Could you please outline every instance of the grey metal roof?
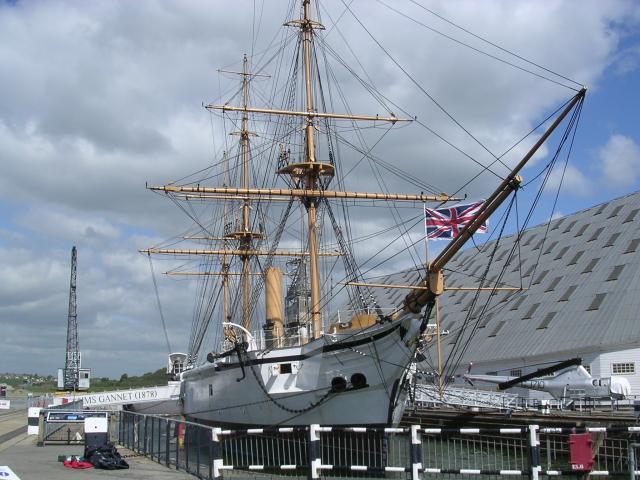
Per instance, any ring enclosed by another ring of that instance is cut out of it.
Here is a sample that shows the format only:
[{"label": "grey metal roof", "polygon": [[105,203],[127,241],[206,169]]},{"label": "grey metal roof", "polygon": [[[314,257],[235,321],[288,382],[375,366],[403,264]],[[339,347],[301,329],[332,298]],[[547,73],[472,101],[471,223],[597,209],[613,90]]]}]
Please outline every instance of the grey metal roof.
[{"label": "grey metal roof", "polygon": [[[477,287],[495,248],[494,260],[486,277],[494,281],[484,286],[493,286],[502,272],[502,277],[497,286],[521,287],[521,280],[524,291],[477,292],[473,291],[447,291],[440,297],[442,328],[451,332],[443,341],[444,354],[449,355],[454,339],[460,334],[465,341],[476,324],[475,332],[462,362],[487,362],[555,354],[559,355],[611,350],[640,345],[640,268],[640,215],[640,192],[631,194],[527,230],[523,234],[519,249],[515,247],[513,257],[509,254],[516,240],[516,235],[502,238],[496,248],[496,241],[463,251],[449,265],[445,275],[445,287]],[[377,293],[379,302],[384,305],[396,304],[407,291],[386,289]],[[419,274],[415,270],[384,277],[385,283],[404,283],[416,281]],[[481,311],[490,296],[490,302],[482,315]],[[466,320],[469,327],[461,330]]]}]

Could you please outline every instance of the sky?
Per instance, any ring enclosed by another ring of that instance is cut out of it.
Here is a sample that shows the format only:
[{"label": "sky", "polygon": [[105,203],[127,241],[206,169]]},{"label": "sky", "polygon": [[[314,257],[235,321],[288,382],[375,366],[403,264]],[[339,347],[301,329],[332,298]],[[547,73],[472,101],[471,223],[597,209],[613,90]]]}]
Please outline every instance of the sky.
[{"label": "sky", "polygon": [[[280,0],[200,1],[21,1],[0,3],[0,274],[0,371],[54,373],[64,360],[71,246],[78,246],[78,324],[83,362],[97,377],[144,373],[164,366],[167,352],[148,261],[138,250],[155,244],[189,227],[189,220],[171,203],[144,189],[146,184],[163,184],[215,163],[224,142],[224,132],[201,104],[223,100],[235,80],[217,69],[240,69],[242,54],[247,52],[253,67],[266,57],[261,52],[281,30],[289,3]],[[575,93],[565,87],[498,62],[435,33],[431,28],[564,84],[565,80],[513,58],[432,15],[423,6],[485,39],[589,87],[569,163],[561,182],[561,168],[553,171],[531,225],[583,209],[640,189],[640,134],[637,121],[640,80],[640,3],[632,1],[530,1],[328,0],[320,6],[326,42],[363,78],[372,78],[376,88],[395,105],[393,113],[413,116],[486,166],[492,159],[488,152],[502,153]],[[452,192],[481,168],[414,123],[382,138],[374,153],[430,184]],[[186,349],[195,295],[192,280],[161,278],[157,281],[173,350]],[[335,69],[353,109],[365,113],[387,113],[345,70]],[[483,198],[496,186],[496,176],[486,172],[462,191],[471,198]],[[554,146],[545,147],[522,174],[534,179],[549,159]],[[361,191],[371,188],[374,179],[366,174],[346,178],[347,187]],[[539,135],[539,130],[503,159],[512,166]],[[353,228],[358,235],[369,232],[384,220],[358,217]],[[467,134],[426,96],[426,91],[474,137]],[[522,191],[523,199],[533,198],[539,185],[534,182]],[[407,193],[418,193],[390,178],[390,186]],[[373,252],[380,244],[374,240],[361,253]],[[507,169],[497,166],[494,171],[503,176]]]}]

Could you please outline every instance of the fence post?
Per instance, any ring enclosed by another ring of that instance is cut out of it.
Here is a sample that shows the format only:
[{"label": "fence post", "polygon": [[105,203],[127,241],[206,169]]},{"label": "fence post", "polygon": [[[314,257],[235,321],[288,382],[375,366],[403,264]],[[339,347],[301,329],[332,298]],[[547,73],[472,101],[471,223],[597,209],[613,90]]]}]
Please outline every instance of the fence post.
[{"label": "fence post", "polygon": [[[42,409],[38,409],[38,415],[37,420],[38,418],[38,425],[37,430],[38,437],[37,446],[42,447],[46,439],[45,424],[45,418],[46,412]],[[28,429],[29,431],[29,426]]]},{"label": "fence post", "polygon": [[171,420],[167,419],[166,421],[165,436],[165,444],[166,466],[169,467],[170,465],[170,444],[171,424]]},{"label": "fence post", "polygon": [[540,464],[540,452],[539,429],[539,425],[529,425],[529,455],[531,474],[531,480],[539,480],[539,473],[541,469]]},{"label": "fence post", "polygon": [[321,455],[319,431],[320,427],[319,424],[311,424],[309,431],[309,449],[308,447],[309,463],[310,468],[308,475],[308,479],[316,479],[320,478]]},{"label": "fence post", "polygon": [[410,451],[411,461],[411,480],[417,480],[421,479],[420,472],[422,469],[422,455],[420,425],[410,425],[411,439],[411,447]]},{"label": "fence post", "polygon": [[222,471],[223,461],[221,453],[220,442],[220,433],[222,429],[215,426],[212,430],[212,448],[213,470],[213,480],[222,479]]}]

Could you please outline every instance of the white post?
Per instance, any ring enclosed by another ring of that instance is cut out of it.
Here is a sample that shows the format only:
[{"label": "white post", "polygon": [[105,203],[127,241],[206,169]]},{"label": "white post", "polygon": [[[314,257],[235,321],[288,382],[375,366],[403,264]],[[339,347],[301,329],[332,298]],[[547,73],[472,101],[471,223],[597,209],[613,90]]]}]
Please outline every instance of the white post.
[{"label": "white post", "polygon": [[213,478],[217,480],[222,478],[222,473],[223,461],[221,453],[220,444],[220,436],[222,429],[215,426],[212,430],[212,446],[213,468]]},{"label": "white post", "polygon": [[422,469],[422,455],[421,440],[420,425],[410,425],[411,439],[411,449],[410,451],[412,467],[411,480],[418,480],[421,478],[420,473]]},{"label": "white post", "polygon": [[541,469],[540,464],[540,452],[539,429],[539,425],[529,425],[529,452],[530,460],[531,476],[531,480],[539,480],[539,473]]},{"label": "white post", "polygon": [[309,432],[309,438],[310,442],[309,447],[309,461],[310,465],[309,478],[314,479],[320,478],[321,462],[320,437],[319,435],[320,429],[320,424],[311,424]]}]

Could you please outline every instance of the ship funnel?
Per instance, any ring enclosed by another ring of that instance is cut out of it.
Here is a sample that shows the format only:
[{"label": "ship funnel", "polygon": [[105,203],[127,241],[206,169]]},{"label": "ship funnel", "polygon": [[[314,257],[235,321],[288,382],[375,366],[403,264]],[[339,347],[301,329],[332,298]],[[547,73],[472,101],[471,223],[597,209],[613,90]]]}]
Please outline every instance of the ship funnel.
[{"label": "ship funnel", "polygon": [[272,338],[279,339],[283,337],[283,315],[282,292],[282,272],[279,268],[273,267],[269,267],[265,272],[265,290],[266,312],[266,329],[271,331]]}]

